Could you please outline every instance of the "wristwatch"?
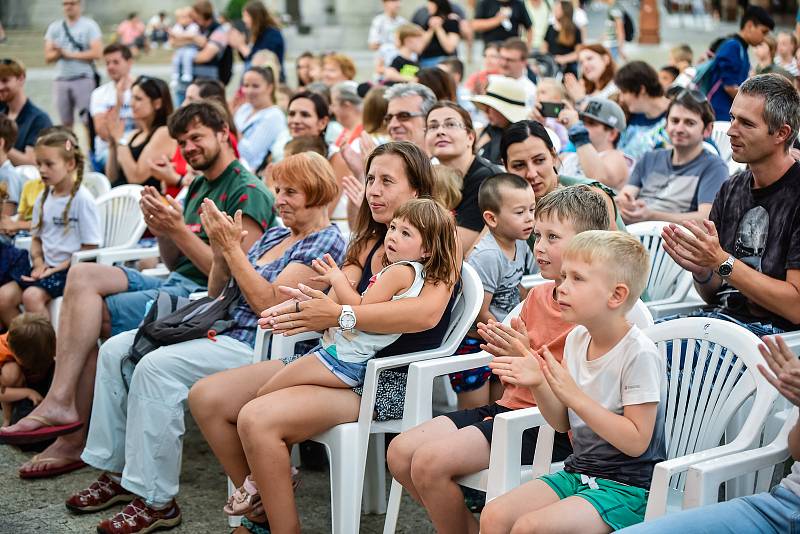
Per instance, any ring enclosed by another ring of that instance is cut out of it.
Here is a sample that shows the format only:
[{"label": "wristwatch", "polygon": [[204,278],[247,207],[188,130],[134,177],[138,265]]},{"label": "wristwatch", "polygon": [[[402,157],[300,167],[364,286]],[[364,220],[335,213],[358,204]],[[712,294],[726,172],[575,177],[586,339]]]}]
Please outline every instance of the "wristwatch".
[{"label": "wristwatch", "polygon": [[343,330],[348,331],[353,330],[356,325],[356,317],[350,305],[343,305],[338,321],[339,327]]},{"label": "wristwatch", "polygon": [[124,138],[120,138],[117,142],[117,145],[120,146],[125,147],[123,146],[128,146],[129,142],[129,140],[128,139],[123,137]]},{"label": "wristwatch", "polygon": [[726,280],[731,276],[735,259],[733,255],[729,255],[727,259],[716,269],[717,274],[724,280]]}]

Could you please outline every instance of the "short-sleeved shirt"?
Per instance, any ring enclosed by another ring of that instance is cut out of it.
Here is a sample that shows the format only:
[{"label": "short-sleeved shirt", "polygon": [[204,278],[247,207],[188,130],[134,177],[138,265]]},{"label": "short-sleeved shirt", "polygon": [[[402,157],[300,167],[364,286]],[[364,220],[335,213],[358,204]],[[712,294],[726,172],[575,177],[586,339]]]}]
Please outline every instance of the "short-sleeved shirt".
[{"label": "short-sleeved shirt", "polygon": [[501,169],[487,160],[479,156],[475,156],[463,180],[462,193],[462,199],[455,210],[457,227],[458,226],[479,232],[483,229],[484,224],[483,217],[478,205],[478,195],[479,189],[484,180],[501,172]]},{"label": "short-sleeved shirt", "polygon": [[[580,29],[576,27],[575,30],[574,42],[570,45],[564,44],[559,40],[559,31],[553,24],[547,27],[544,39],[548,46],[548,53],[553,56],[560,55],[565,55],[573,53],[582,42],[582,37]],[[570,62],[561,68],[566,72],[570,72],[577,75],[577,62]]]},{"label": "short-sleeved shirt", "polygon": [[[713,70],[710,81],[713,92],[710,101],[715,113],[716,120],[729,120],[733,98],[724,90],[724,86],[739,86],[749,77],[750,63],[747,52],[748,44],[738,35],[722,43],[717,51],[714,61]],[[717,86],[717,90],[713,90],[713,86]]]},{"label": "short-sleeved shirt", "polygon": [[16,358],[7,341],[8,334],[7,332],[0,335],[0,366],[8,362],[16,362]]},{"label": "short-sleeved shirt", "polygon": [[650,118],[641,113],[632,114],[627,126],[621,134],[617,148],[637,161],[646,153],[655,149],[660,149],[670,145],[671,143],[666,132],[666,112],[654,118]]},{"label": "short-sleeved shirt", "polygon": [[651,210],[662,211],[670,213],[684,213],[697,211],[699,204],[712,204],[718,191],[729,175],[726,163],[718,156],[703,150],[696,158],[682,165],[673,165],[672,160],[673,149],[663,149],[646,153],[636,164],[629,179],[629,184],[640,188],[638,198],[644,201]]},{"label": "short-sleeved shirt", "polygon": [[[431,58],[443,56],[453,56],[457,55],[457,50],[455,50],[451,53],[445,51],[440,42],[437,35],[434,33],[429,43],[420,55],[420,58]],[[445,18],[442,26],[446,34],[453,33],[460,34],[460,26],[455,14],[454,14],[449,17]],[[427,20],[422,27],[426,30],[429,28]]]},{"label": "short-sleeved shirt", "polygon": [[400,15],[394,18],[388,17],[386,14],[382,13],[373,18],[370,27],[367,41],[369,45],[376,45],[379,47],[385,45],[395,45],[395,35],[396,31],[399,27],[407,22],[405,18]]},{"label": "short-sleeved shirt", "polygon": [[573,454],[565,460],[565,471],[606,479],[641,488],[649,489],[654,465],[666,459],[665,437],[666,363],[659,353],[654,343],[635,324],[609,352],[591,361],[586,356],[591,337],[587,329],[579,324],[566,338],[563,363],[578,386],[586,395],[614,414],[622,415],[625,406],[658,403],[657,415],[650,443],[646,451],[638,458],[626,455],[597,434],[573,410],[567,409],[572,436]]},{"label": "short-sleeved shirt", "polygon": [[[786,281],[786,271],[800,269],[800,205],[797,201],[800,197],[800,163],[795,162],[792,166],[778,181],[764,188],[753,189],[753,176],[749,170],[736,174],[723,184],[713,204],[709,219],[715,223],[722,249],[754,269],[772,278]],[[758,305],[732,286],[724,284],[717,293],[713,305],[720,311],[745,322],[770,322],[774,325],[785,330],[800,330],[800,324],[793,324],[786,319]]]},{"label": "short-sleeved shirt", "polygon": [[[331,255],[338,265],[343,261],[346,244],[337,226],[332,224],[321,230],[313,233],[289,247],[281,257],[265,264],[259,264],[258,260],[267,252],[290,236],[291,232],[287,227],[276,227],[268,229],[257,242],[252,245],[248,253],[248,261],[262,277],[269,282],[274,282],[281,272],[292,263],[298,263],[310,267],[313,260],[321,257],[326,253]],[[257,322],[259,317],[253,311],[242,294],[237,305],[231,313],[232,318],[236,320],[237,326],[224,334],[251,346],[255,344]]]},{"label": "short-sleeved shirt", "polygon": [[272,106],[256,111],[250,103],[244,103],[237,110],[234,116],[234,121],[239,133],[238,147],[241,160],[245,162],[252,171],[256,171],[263,163],[272,145],[281,133],[287,129],[286,117],[278,106]]},{"label": "short-sleeved shirt", "polygon": [[419,63],[413,60],[398,55],[391,61],[390,67],[398,71],[403,76],[415,77],[420,69]]},{"label": "short-sleeved shirt", "polygon": [[[546,345],[558,362],[562,360],[565,342],[568,334],[576,325],[562,320],[560,308],[553,296],[556,283],[550,282],[534,287],[528,294],[520,313],[520,318],[526,325],[530,347],[537,351]],[[510,409],[519,409],[534,406],[536,403],[531,392],[530,388],[506,384],[501,399],[496,403]]]},{"label": "short-sleeved shirt", "polygon": [[[33,104],[29,98],[28,98],[15,119],[18,131],[17,139],[15,143],[14,148],[24,153],[27,146],[34,146],[41,130],[53,126],[52,122],[48,114]],[[8,114],[8,106],[4,103],[0,103],[0,113]]]},{"label": "short-sleeved shirt", "polygon": [[[92,117],[105,113],[117,106],[117,97],[116,82],[110,81],[97,88],[91,93],[89,110]],[[127,89],[123,95],[123,99],[122,106],[118,109],[119,118],[125,122],[124,137],[127,137],[136,127],[133,118],[131,104],[131,90]],[[98,136],[95,136],[95,144],[94,149],[95,153],[102,154],[108,147],[108,143]]]},{"label": "short-sleeved shirt", "polygon": [[624,13],[623,9],[619,3],[615,1],[608,9],[604,29],[604,44],[607,48],[616,47],[618,43],[616,27],[616,21],[624,17]]},{"label": "short-sleeved shirt", "polygon": [[[64,221],[64,211],[70,201],[70,195],[56,196],[50,191],[42,209],[43,193],[38,199],[34,206],[33,217],[33,235],[41,239],[45,263],[52,267],[70,259],[72,254],[80,250],[82,245],[94,245],[101,246],[103,237],[100,226],[99,215],[94,198],[85,188],[80,187],[71,200],[67,217],[68,221]],[[42,226],[39,226],[40,214],[43,208]]]},{"label": "short-sleeved shirt", "polygon": [[[102,39],[102,33],[98,24],[89,17],[80,17],[76,22],[70,23],[66,21],[72,40],[68,38],[67,33],[64,29],[64,19],[52,22],[48,27],[45,36],[45,40],[49,41],[62,50],[72,52],[79,52],[89,50],[93,41]],[[81,77],[92,77],[94,73],[92,66],[92,61],[60,58],[57,62],[57,79],[71,79]],[[80,47],[74,46],[73,39]]]},{"label": "short-sleeved shirt", "polygon": [[520,303],[519,286],[524,275],[534,271],[534,258],[531,250],[522,239],[517,241],[514,258],[510,260],[500,247],[492,233],[488,232],[477,244],[466,260],[476,271],[483,285],[484,292],[492,295],[489,310],[497,321],[502,321],[511,310]]},{"label": "short-sleeved shirt", "polygon": [[531,19],[523,1],[519,0],[513,0],[502,2],[495,0],[480,0],[475,9],[475,20],[492,18],[497,15],[501,8],[511,8],[512,12],[508,20],[511,23],[509,28],[504,27],[502,24],[495,28],[485,31],[481,34],[485,44],[498,41],[503,41],[511,37],[519,37],[520,31],[520,25],[526,29],[530,29],[532,25]]},{"label": "short-sleeved shirt", "polygon": [[[188,229],[200,238],[204,242],[208,244],[209,240],[200,220],[200,212],[203,200],[207,198],[211,199],[220,210],[232,216],[238,210],[242,210],[243,215],[251,218],[265,230],[275,225],[275,216],[273,208],[274,198],[272,194],[261,181],[248,171],[238,160],[234,160],[219,177],[210,182],[205,176],[198,176],[189,187],[185,200],[184,213],[184,220]],[[185,256],[181,254],[174,271],[201,285],[207,285],[207,277]]]},{"label": "short-sleeved shirt", "polygon": [[34,180],[27,180],[22,188],[20,199],[17,209],[19,220],[26,221],[32,220],[33,210],[36,200],[44,189],[44,182],[40,179]]},{"label": "short-sleeved shirt", "polygon": [[19,206],[20,197],[25,180],[16,170],[10,160],[6,160],[0,167],[0,187],[4,187],[7,195],[7,200]]}]

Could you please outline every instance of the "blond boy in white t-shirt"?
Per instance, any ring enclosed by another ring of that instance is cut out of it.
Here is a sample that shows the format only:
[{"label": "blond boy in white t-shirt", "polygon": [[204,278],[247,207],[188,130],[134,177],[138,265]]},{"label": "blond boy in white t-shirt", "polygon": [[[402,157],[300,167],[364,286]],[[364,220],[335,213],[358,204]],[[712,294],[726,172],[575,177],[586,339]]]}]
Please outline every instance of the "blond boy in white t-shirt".
[{"label": "blond boy in white t-shirt", "polygon": [[634,305],[644,289],[649,274],[649,254],[636,238],[623,232],[587,231],[574,237],[562,258],[562,282],[558,288],[558,301],[564,320],[578,324],[566,338],[563,361],[560,365],[547,348],[535,354],[516,339],[508,340],[521,356],[496,357],[490,366],[503,382],[530,387],[544,418],[558,432],[572,431],[573,454],[566,459],[564,470],[538,478],[490,502],[481,514],[481,533],[488,534],[499,532],[537,532],[556,523],[563,532],[607,532],[624,528],[643,521],[654,465],[665,459],[664,411],[666,365],[651,340],[626,320],[626,314]]}]

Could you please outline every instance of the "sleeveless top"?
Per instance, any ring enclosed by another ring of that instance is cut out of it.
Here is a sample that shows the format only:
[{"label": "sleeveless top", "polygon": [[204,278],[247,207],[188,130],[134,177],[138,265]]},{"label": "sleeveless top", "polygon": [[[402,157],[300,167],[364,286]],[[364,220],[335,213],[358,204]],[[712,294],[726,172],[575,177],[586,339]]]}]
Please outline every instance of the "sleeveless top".
[{"label": "sleeveless top", "polygon": [[[145,139],[143,143],[137,146],[133,146],[133,142],[139,135],[142,131],[139,131],[130,138],[128,145],[133,161],[137,163],[144,149],[149,143],[156,129],[153,129]],[[116,187],[120,185],[124,185],[129,183],[127,178],[121,168],[120,169],[119,177],[112,183],[112,187]],[[161,181],[152,176],[140,185],[147,186],[153,186],[160,190]]]},{"label": "sleeveless top", "polygon": [[[388,346],[377,353],[374,357],[385,357],[437,348],[441,345],[449,325],[453,307],[457,296],[460,291],[460,281],[455,287],[439,323],[431,329],[425,331],[412,333],[405,333]],[[368,255],[366,259],[361,278],[358,283],[356,289],[360,293],[366,290],[373,275],[371,265],[373,257],[377,250],[383,243],[378,241]],[[407,367],[395,369],[397,371],[407,371]]]},{"label": "sleeveless top", "polygon": [[[396,340],[401,337],[401,333],[382,334],[367,332],[356,329],[349,331],[345,331],[340,328],[336,327],[327,329],[322,339],[322,347],[339,360],[345,362],[359,364],[364,364],[376,355],[378,351],[386,347]],[[422,263],[412,261],[399,261],[385,267],[374,277],[367,290],[389,269],[396,265],[410,265],[414,270],[415,274],[412,284],[402,293],[392,296],[391,301],[418,296],[422,289],[425,281]]]}]

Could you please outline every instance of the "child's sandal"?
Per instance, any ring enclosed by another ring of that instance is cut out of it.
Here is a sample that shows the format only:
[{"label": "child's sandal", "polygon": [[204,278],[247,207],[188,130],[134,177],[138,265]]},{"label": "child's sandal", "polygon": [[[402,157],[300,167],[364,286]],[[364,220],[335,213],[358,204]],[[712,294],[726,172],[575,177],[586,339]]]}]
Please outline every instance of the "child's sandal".
[{"label": "child's sandal", "polygon": [[248,474],[242,486],[235,491],[228,500],[223,510],[225,514],[234,516],[243,515],[251,512],[261,501],[257,486],[254,480]]}]

